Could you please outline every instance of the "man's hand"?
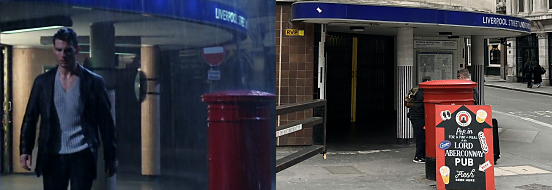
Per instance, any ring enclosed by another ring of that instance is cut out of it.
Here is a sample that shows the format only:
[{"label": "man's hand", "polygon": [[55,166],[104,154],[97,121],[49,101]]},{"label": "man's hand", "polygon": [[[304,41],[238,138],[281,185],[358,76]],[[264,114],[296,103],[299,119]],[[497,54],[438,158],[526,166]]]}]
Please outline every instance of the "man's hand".
[{"label": "man's hand", "polygon": [[117,173],[118,161],[106,161],[105,164],[105,171],[108,176],[108,177],[112,177],[113,175]]},{"label": "man's hand", "polygon": [[22,154],[20,157],[20,163],[23,169],[24,168],[26,170],[30,171],[32,166],[32,156],[28,154]]}]

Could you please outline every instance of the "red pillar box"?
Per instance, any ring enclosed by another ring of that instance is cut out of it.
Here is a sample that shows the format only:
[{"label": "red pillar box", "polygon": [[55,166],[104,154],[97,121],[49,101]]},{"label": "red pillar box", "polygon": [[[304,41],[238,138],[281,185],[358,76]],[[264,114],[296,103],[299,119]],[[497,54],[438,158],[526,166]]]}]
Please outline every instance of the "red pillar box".
[{"label": "red pillar box", "polygon": [[256,91],[221,91],[208,94],[202,96],[202,100],[208,104],[208,154],[209,188],[211,190],[259,189],[271,189],[271,175],[275,166],[271,161],[271,139],[274,135],[270,132],[272,103],[274,102],[275,96],[269,93]]},{"label": "red pillar box", "polygon": [[419,87],[424,90],[425,125],[426,143],[426,161],[425,165],[426,169],[426,178],[432,180],[436,180],[436,150],[435,129],[436,125],[435,120],[435,105],[473,105],[474,101],[473,96],[473,89],[477,87],[477,83],[466,80],[437,80],[420,83]]},{"label": "red pillar box", "polygon": [[494,167],[492,111],[489,105],[482,106],[472,105],[437,105],[435,107],[436,137],[438,143],[436,149],[437,161],[436,165],[437,185],[437,190],[456,189],[470,189],[495,190],[494,171]]}]

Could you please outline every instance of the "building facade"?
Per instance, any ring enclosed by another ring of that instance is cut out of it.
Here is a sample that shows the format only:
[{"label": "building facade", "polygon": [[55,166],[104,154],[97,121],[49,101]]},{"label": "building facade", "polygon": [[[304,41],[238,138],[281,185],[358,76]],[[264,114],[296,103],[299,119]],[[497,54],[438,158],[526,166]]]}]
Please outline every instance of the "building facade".
[{"label": "building facade", "polygon": [[[531,30],[529,21],[520,17],[497,14],[497,8],[506,2],[494,0],[471,0],[453,1],[431,0],[341,0],[329,2],[325,1],[277,1],[277,41],[277,92],[279,100],[278,105],[315,99],[326,99],[328,103],[328,135],[341,132],[360,133],[377,133],[380,129],[393,134],[393,139],[400,143],[410,143],[413,137],[412,129],[406,115],[408,111],[403,105],[403,98],[408,90],[419,83],[423,76],[431,76],[434,80],[449,79],[456,79],[456,71],[467,67],[471,70],[472,80],[478,83],[482,102],[484,93],[482,85],[486,72],[508,73],[500,69],[505,57],[500,51],[504,43],[496,40],[527,35]],[[277,138],[278,145],[309,145],[311,137],[309,131],[300,131]],[[312,117],[312,112],[304,112],[279,117],[280,125],[303,118]],[[490,71],[489,67],[497,67],[495,71]]]},{"label": "building facade", "polygon": [[[506,13],[509,15],[523,17],[526,19],[531,21],[531,33],[532,34],[514,38],[508,38],[508,45],[510,45],[507,55],[508,65],[508,82],[527,82],[524,77],[523,66],[529,59],[534,64],[538,64],[547,70],[550,68],[550,39],[549,35],[552,30],[552,1],[544,0],[506,0]],[[550,85],[550,72],[546,72],[542,77],[543,81],[542,85]]]}]

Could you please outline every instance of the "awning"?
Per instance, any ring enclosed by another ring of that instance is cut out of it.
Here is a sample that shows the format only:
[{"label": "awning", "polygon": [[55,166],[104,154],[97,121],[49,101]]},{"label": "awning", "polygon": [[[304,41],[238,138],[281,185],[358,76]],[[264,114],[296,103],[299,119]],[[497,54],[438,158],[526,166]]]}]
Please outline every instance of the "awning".
[{"label": "awning", "polygon": [[531,30],[531,24],[529,20],[512,16],[487,13],[463,11],[434,9],[427,8],[405,7],[373,5],[361,4],[348,4],[324,2],[297,2],[292,5],[291,20],[315,23],[341,25],[379,26],[382,27],[400,27],[406,25],[418,28],[425,28],[425,32],[433,32],[444,31],[448,29],[458,35],[481,35],[489,37],[509,37],[529,34]]}]

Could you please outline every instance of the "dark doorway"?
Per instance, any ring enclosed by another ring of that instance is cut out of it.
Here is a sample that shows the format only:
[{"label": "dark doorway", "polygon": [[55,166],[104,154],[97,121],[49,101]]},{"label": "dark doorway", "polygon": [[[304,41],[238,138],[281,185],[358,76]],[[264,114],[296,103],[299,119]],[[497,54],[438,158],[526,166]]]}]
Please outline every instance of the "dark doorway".
[{"label": "dark doorway", "polygon": [[[325,43],[327,77],[326,81],[327,117],[327,139],[329,143],[335,143],[349,146],[353,143],[367,144],[394,143],[396,132],[396,115],[394,109],[394,38],[386,36],[358,35],[338,33],[329,33]],[[356,75],[353,68],[356,62]]]},{"label": "dark doorway", "polygon": [[517,71],[517,81],[520,82],[528,82],[525,77],[524,66],[527,61],[531,60],[531,65],[538,64],[539,64],[538,45],[538,39],[535,33],[530,35],[521,37],[518,37],[516,41],[517,43],[517,54],[516,61],[517,67],[516,65]]}]

